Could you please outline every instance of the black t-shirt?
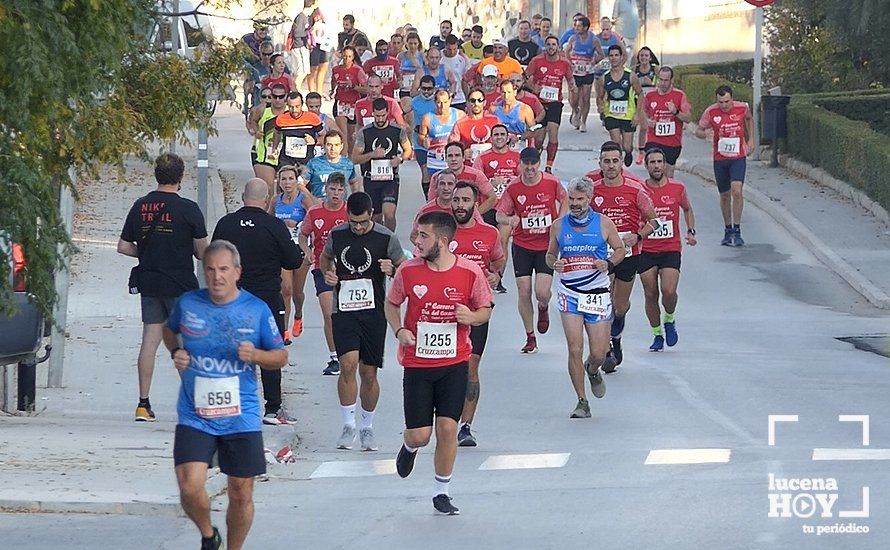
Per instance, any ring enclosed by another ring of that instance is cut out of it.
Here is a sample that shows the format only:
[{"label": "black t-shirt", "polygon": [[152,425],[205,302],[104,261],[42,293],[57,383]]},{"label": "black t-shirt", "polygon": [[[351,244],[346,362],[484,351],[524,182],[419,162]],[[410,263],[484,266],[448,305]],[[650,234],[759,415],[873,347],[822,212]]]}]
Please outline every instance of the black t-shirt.
[{"label": "black t-shirt", "polygon": [[244,289],[253,293],[268,292],[280,292],[281,269],[296,269],[302,264],[304,255],[299,247],[292,239],[291,233],[283,221],[259,208],[246,206],[221,218],[213,232],[213,240],[224,239],[235,245],[241,256],[242,273],[239,285]]},{"label": "black t-shirt", "polygon": [[349,224],[345,223],[337,226],[331,231],[325,244],[324,253],[333,259],[339,281],[334,291],[334,310],[340,312],[340,290],[344,281],[359,279],[372,279],[375,311],[382,312],[385,298],[385,274],[380,270],[379,260],[388,258],[397,263],[404,255],[399,238],[383,225],[375,223],[370,231],[362,235],[355,234],[351,229]]},{"label": "black t-shirt", "polygon": [[[365,33],[354,28],[352,33],[340,32],[338,34],[338,43],[337,48],[340,52],[346,45],[354,46],[356,41],[359,36],[363,37],[373,46]],[[358,58],[355,63],[359,63]]]},{"label": "black t-shirt", "polygon": [[[122,240],[136,244],[140,252],[139,264],[140,268],[139,283],[141,295],[149,297],[179,297],[183,292],[199,288],[193,261],[194,247],[193,239],[205,238],[207,234],[204,217],[196,203],[171,192],[153,191],[135,202],[128,214],[120,236]],[[154,222],[154,230],[146,237]]]},{"label": "black t-shirt", "polygon": [[[376,147],[381,147],[386,150],[385,159],[393,159],[400,153],[400,144],[407,139],[407,135],[403,127],[389,123],[384,129],[377,128],[373,123],[357,131],[356,136],[356,147],[360,149],[365,153],[372,152]],[[371,161],[361,164],[361,169],[363,176],[367,179],[371,179],[372,168]],[[393,167],[393,180],[398,180],[398,167]]]},{"label": "black t-shirt", "polygon": [[509,55],[518,61],[521,66],[526,67],[535,56],[539,55],[540,51],[539,45],[532,41],[526,42],[522,42],[518,38],[508,41],[508,49]]}]

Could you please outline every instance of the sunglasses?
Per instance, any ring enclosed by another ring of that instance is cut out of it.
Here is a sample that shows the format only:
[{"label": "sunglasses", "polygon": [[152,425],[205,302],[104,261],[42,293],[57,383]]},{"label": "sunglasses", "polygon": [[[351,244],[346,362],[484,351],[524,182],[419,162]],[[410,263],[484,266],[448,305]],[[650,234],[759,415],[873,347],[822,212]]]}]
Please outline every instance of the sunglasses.
[{"label": "sunglasses", "polygon": [[271,56],[273,52],[262,52],[260,53],[264,56]]},{"label": "sunglasses", "polygon": [[468,101],[472,103],[480,103],[480,104],[485,102],[485,99],[483,98],[475,98],[477,99],[470,98]]},{"label": "sunglasses", "polygon": [[276,99],[283,99],[288,96],[286,95],[288,94],[272,94],[271,98],[272,97]]},{"label": "sunglasses", "polygon": [[421,85],[420,90],[425,91],[430,91],[434,89],[434,87],[426,86],[422,86]]}]

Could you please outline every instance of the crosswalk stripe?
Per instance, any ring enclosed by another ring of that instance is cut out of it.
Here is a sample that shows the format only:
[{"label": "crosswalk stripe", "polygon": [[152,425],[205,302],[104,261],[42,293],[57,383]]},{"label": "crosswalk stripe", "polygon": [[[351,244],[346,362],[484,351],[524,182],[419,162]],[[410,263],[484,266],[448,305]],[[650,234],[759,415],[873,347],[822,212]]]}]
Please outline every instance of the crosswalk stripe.
[{"label": "crosswalk stripe", "polygon": [[650,451],[645,462],[646,465],[698,464],[711,463],[728,463],[730,459],[731,449],[657,449]]},{"label": "crosswalk stripe", "polygon": [[311,479],[341,477],[363,477],[370,476],[387,475],[396,473],[395,459],[389,459],[387,460],[363,461],[331,461],[320,464],[313,472],[310,476]]},{"label": "crosswalk stripe", "polygon": [[839,461],[862,460],[890,460],[890,449],[843,448],[814,448],[812,456],[812,460],[817,461]]},{"label": "crosswalk stripe", "polygon": [[572,453],[552,453],[550,454],[532,454],[510,455],[494,455],[487,458],[479,468],[479,470],[500,470],[523,469],[556,468],[564,467],[567,463]]}]

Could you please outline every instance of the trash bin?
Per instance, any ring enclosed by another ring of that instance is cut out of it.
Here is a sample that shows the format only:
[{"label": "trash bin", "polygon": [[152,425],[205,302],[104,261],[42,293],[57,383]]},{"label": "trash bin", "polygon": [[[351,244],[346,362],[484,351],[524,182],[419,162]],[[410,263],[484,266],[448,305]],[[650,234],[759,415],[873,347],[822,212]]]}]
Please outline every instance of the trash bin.
[{"label": "trash bin", "polygon": [[787,138],[787,106],[790,101],[790,96],[778,95],[764,95],[761,99],[762,110],[761,143],[767,143],[774,144],[774,140],[778,139]]}]

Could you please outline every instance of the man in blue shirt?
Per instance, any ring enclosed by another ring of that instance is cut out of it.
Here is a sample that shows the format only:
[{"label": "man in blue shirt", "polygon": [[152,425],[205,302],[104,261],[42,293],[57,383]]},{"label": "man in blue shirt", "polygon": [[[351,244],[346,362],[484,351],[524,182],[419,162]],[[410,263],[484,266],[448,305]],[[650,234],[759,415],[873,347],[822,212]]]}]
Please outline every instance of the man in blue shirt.
[{"label": "man in blue shirt", "polygon": [[574,23],[584,16],[584,14],[579,12],[574,15],[572,21],[573,21],[572,26],[565,30],[561,36],[559,41],[560,47],[564,47],[567,42],[572,35],[575,34]]},{"label": "man in blue shirt", "polygon": [[427,162],[428,150],[417,141],[417,135],[420,124],[424,116],[435,111],[435,78],[431,75],[425,75],[420,78],[417,95],[411,98],[403,98],[402,103],[406,118],[414,149],[415,158],[421,170],[421,183],[424,190],[429,186],[430,175],[427,169]]},{"label": "man in blue shirt", "polygon": [[261,414],[257,388],[256,368],[281,369],[288,359],[281,336],[272,313],[266,304],[236,284],[241,275],[240,256],[236,247],[228,241],[216,240],[208,246],[204,255],[204,271],[207,288],[184,293],[177,303],[164,328],[164,341],[182,378],[177,408],[179,419],[176,427],[173,455],[183,508],[202,534],[202,548],[215,550],[222,547],[222,538],[218,529],[211,524],[209,498],[205,490],[206,475],[214,454],[218,455],[220,469],[228,478],[229,511],[227,515],[228,549],[242,549],[253,519],[253,478],[266,472],[261,426]]},{"label": "man in blue shirt", "polygon": [[306,165],[307,172],[305,176],[309,179],[309,188],[314,196],[325,199],[325,186],[328,176],[335,172],[341,172],[347,176],[352,192],[359,190],[361,182],[354,168],[354,164],[351,158],[341,155],[344,145],[342,134],[336,130],[331,130],[324,137],[324,155],[312,158]]}]

